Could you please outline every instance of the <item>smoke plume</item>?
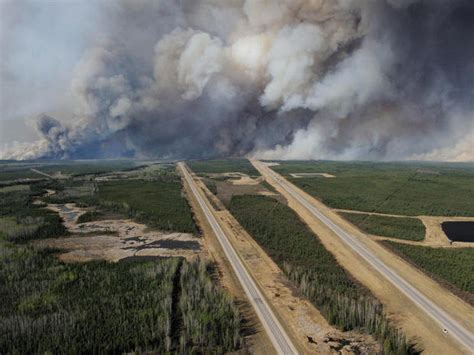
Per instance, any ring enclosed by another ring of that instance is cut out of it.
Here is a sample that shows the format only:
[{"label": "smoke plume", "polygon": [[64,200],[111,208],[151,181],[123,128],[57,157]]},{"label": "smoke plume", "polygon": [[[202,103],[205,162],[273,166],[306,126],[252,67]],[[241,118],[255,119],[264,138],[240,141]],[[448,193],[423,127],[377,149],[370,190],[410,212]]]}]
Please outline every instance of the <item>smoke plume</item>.
[{"label": "smoke plume", "polygon": [[73,102],[67,123],[43,113],[37,120],[37,129],[42,138],[37,143],[18,146],[3,155],[12,158],[93,158],[97,157],[182,158],[245,156],[273,159],[405,159],[474,160],[474,3],[470,0],[192,0],[173,1],[124,0],[115,2],[99,2],[104,24],[103,34],[92,42],[75,67],[70,87]]}]

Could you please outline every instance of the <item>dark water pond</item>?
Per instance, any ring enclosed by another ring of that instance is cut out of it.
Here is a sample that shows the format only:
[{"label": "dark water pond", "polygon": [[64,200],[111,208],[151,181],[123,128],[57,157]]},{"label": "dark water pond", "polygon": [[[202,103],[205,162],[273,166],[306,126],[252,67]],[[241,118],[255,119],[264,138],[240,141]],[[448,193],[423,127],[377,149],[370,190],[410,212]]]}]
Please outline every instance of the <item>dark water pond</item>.
[{"label": "dark water pond", "polygon": [[[133,246],[122,248],[123,250],[134,249],[139,250],[159,248],[170,249],[196,250],[200,250],[200,244],[195,241],[187,241],[173,240],[160,240],[148,243],[143,245],[137,246]],[[131,238],[127,239],[128,240]]]},{"label": "dark water pond", "polygon": [[155,242],[157,247],[171,249],[179,249],[194,250],[198,250],[200,249],[200,245],[198,242],[194,241],[185,241],[173,240],[170,239],[166,240],[162,240]]},{"label": "dark water pond", "polygon": [[460,242],[474,242],[474,222],[468,221],[451,221],[449,222],[443,222],[441,225],[444,232],[450,240]]}]

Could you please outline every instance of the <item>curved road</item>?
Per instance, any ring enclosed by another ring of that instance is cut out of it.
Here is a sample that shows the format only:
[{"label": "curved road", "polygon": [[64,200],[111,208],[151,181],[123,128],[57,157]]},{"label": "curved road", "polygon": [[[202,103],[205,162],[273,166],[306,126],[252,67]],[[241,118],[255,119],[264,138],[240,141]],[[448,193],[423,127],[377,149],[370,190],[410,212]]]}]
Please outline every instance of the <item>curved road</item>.
[{"label": "curved road", "polygon": [[199,192],[197,187],[193,179],[189,173],[184,163],[180,162],[178,166],[182,172],[184,177],[197,201],[213,230],[223,249],[227,258],[231,265],[248,298],[270,338],[275,348],[279,354],[297,354],[298,352],[278,320],[275,316],[259,289],[245,267],[227,238],[212,212],[207,205]]},{"label": "curved road", "polygon": [[470,352],[474,350],[474,334],[448,315],[445,311],[436,305],[424,295],[385,264],[354,236],[346,232],[327,217],[305,198],[304,194],[297,190],[293,185],[276,173],[265,164],[258,161],[251,162],[262,172],[271,177],[275,182],[304,207],[314,216],[320,220],[351,248],[388,280],[419,307],[424,311]]}]

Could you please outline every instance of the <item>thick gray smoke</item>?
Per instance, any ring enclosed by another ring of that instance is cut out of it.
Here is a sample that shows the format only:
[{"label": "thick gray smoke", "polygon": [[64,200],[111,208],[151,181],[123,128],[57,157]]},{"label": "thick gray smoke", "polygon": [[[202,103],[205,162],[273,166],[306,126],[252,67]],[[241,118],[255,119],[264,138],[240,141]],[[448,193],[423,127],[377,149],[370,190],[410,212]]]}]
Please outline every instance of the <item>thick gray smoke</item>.
[{"label": "thick gray smoke", "polygon": [[39,116],[37,127],[43,138],[35,144],[22,146],[4,156],[17,158],[158,157],[199,157],[250,156],[275,159],[411,159],[474,160],[474,2],[470,0],[221,0],[141,1],[101,2],[101,10],[106,22],[105,34],[91,45],[75,68],[71,88],[74,100],[71,123],[65,124],[47,115]]}]

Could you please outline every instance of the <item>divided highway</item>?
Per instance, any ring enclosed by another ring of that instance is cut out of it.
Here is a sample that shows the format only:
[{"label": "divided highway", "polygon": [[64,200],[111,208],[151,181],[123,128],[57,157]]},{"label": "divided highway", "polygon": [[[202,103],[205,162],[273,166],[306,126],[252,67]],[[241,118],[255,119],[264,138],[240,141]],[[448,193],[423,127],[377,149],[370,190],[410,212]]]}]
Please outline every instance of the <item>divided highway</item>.
[{"label": "divided highway", "polygon": [[222,248],[250,302],[269,336],[275,348],[279,354],[296,354],[298,353],[295,347],[278,320],[275,316],[270,307],[252,278],[245,267],[210,209],[199,192],[197,187],[185,164],[181,162],[177,164],[182,172],[184,177],[217,238]]},{"label": "divided highway", "polygon": [[413,302],[433,319],[450,335],[454,338],[469,351],[473,351],[474,347],[474,334],[448,315],[445,311],[436,305],[418,290],[390,268],[356,237],[346,232],[320,211],[312,204],[307,199],[304,195],[290,183],[272,170],[264,163],[257,161],[251,161],[265,177],[269,177],[275,182],[288,194],[328,227],[345,243],[395,286]]}]

